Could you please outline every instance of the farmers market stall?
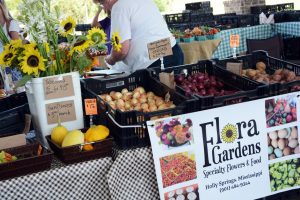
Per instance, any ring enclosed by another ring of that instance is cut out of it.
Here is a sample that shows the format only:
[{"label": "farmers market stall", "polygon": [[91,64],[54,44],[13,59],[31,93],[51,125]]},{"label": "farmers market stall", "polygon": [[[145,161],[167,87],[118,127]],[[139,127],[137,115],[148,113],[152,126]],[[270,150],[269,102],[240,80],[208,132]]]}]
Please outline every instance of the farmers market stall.
[{"label": "farmers market stall", "polygon": [[[239,76],[226,70],[227,62],[235,61],[231,59],[221,60],[214,62],[207,60],[191,65],[186,65],[164,71],[169,72],[174,71],[179,88],[172,90],[159,81],[160,69],[152,69],[148,71],[141,71],[129,76],[105,79],[86,79],[81,81],[82,97],[89,103],[82,110],[92,116],[85,119],[85,124],[107,124],[111,135],[118,146],[113,157],[109,157],[112,146],[112,138],[108,137],[108,132],[105,127],[101,126],[107,133],[106,138],[82,144],[92,137],[81,138],[80,143],[69,147],[57,143],[48,135],[47,139],[56,156],[62,159],[71,158],[75,164],[67,165],[63,164],[54,157],[51,169],[11,179],[0,181],[0,191],[7,191],[0,194],[0,199],[57,199],[61,198],[70,199],[104,199],[108,200],[131,199],[159,199],[159,186],[155,174],[155,165],[158,161],[153,159],[153,151],[150,147],[148,131],[145,126],[146,121],[200,111],[197,117],[204,116],[201,110],[213,109],[217,107],[269,97],[280,94],[284,94],[299,90],[299,83],[295,76],[299,76],[298,66],[268,57],[265,52],[240,58],[249,69],[243,69],[244,77]],[[241,43],[238,52],[246,51],[245,38],[253,38],[260,39],[272,36],[276,31],[280,32],[288,30],[285,25],[279,25],[277,29],[269,25],[235,29],[221,32],[222,41],[214,57],[220,58],[229,57],[232,53],[227,41],[231,34],[241,34]],[[186,135],[180,134],[176,140],[171,134],[160,137],[160,144],[165,145],[168,151],[176,150],[181,148],[190,147],[192,138],[188,130],[193,125],[188,121],[183,125],[175,121],[176,125],[185,126],[176,128]],[[286,118],[281,120],[273,111],[276,105],[270,100],[271,108],[262,110],[270,110],[269,115],[268,126],[296,121],[294,101],[289,109],[284,107],[285,113],[278,113]],[[133,101],[135,108],[138,103],[136,97],[143,97],[141,101],[148,103],[150,98],[155,105],[146,105],[138,107],[139,112],[132,110],[132,105],[125,111],[115,103],[111,103],[112,100],[117,101],[124,97],[123,105]],[[299,142],[288,143],[289,136],[285,136],[283,148],[290,144],[290,152],[295,152]],[[214,88],[202,85],[201,93],[195,85],[204,79],[209,80]],[[272,149],[272,159],[283,157],[283,152],[279,152]],[[189,165],[188,169],[193,170],[190,164],[194,157],[189,155],[188,159],[184,157],[184,163]],[[256,74],[262,74],[271,82],[266,86],[263,82]],[[178,162],[168,155],[165,159],[166,163]],[[281,184],[284,180],[275,182],[277,191],[283,188]],[[212,50],[221,40],[211,40]],[[293,175],[290,180],[290,185],[293,185],[297,177]],[[28,106],[21,111],[16,115],[23,114],[24,110],[28,111]],[[169,165],[163,166],[169,169],[178,170]],[[186,192],[192,188],[183,187]],[[170,125],[166,131],[172,132]],[[76,155],[84,160],[76,160]],[[4,119],[7,113],[1,113]],[[299,139],[295,135],[291,140]],[[65,154],[69,149],[72,154]],[[102,149],[104,141],[107,146]],[[278,177],[272,174],[271,179]],[[278,166],[271,170],[279,170]],[[296,161],[290,167],[295,167]],[[190,43],[181,45],[194,45]],[[125,96],[131,91],[131,95]],[[279,129],[275,134],[279,135]],[[189,90],[183,88],[187,86]],[[152,98],[156,98],[155,103]],[[277,146],[272,144],[272,148]],[[40,156],[39,149],[37,155]],[[294,125],[291,129],[298,125]]]}]

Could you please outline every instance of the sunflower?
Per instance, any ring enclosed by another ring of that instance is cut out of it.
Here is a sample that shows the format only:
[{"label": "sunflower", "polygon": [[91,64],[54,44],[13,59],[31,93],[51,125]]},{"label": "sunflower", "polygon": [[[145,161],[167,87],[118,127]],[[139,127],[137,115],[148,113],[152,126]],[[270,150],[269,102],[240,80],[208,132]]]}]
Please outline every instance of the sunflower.
[{"label": "sunflower", "polygon": [[76,52],[80,53],[84,51],[89,47],[91,46],[93,42],[92,41],[85,38],[83,38],[79,40],[74,44],[73,48],[71,48],[70,53],[70,55],[73,55],[74,52]]},{"label": "sunflower", "polygon": [[71,17],[70,16],[64,20],[60,23],[61,27],[60,34],[61,36],[66,37],[74,31],[76,25],[75,20]]},{"label": "sunflower", "polygon": [[92,29],[88,31],[88,33],[87,38],[97,44],[101,43],[105,43],[107,39],[106,35],[103,30],[102,30],[98,28],[92,28]]},{"label": "sunflower", "polygon": [[221,134],[222,140],[226,143],[233,143],[237,138],[237,130],[235,126],[231,124],[227,124],[222,130]]},{"label": "sunflower", "polygon": [[18,48],[23,48],[24,47],[23,43],[21,39],[17,39],[19,40],[11,40],[10,42],[11,48],[17,49]]},{"label": "sunflower", "polygon": [[28,75],[35,74],[33,75],[38,75],[39,71],[45,71],[45,65],[43,57],[40,55],[39,51],[29,47],[30,48],[26,48],[24,52],[24,56],[21,59],[20,65],[23,73],[27,73]]},{"label": "sunflower", "polygon": [[122,44],[120,42],[120,37],[118,32],[114,32],[116,33],[113,33],[111,40],[113,47],[114,50],[118,52],[121,50],[122,46]]},{"label": "sunflower", "polygon": [[0,55],[0,65],[2,65],[2,67],[10,66],[12,61],[16,55],[17,53],[15,49],[13,48],[9,49],[9,48],[7,45],[4,49],[4,50]]}]

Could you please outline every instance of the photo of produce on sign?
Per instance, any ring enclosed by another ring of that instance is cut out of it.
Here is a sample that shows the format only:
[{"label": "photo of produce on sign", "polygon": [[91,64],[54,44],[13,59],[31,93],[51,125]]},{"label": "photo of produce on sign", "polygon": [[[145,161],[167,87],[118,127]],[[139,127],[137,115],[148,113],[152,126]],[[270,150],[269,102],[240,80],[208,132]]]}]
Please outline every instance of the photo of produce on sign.
[{"label": "photo of produce on sign", "polygon": [[289,94],[212,109],[148,122],[148,129],[151,142],[159,190],[161,199],[189,199],[213,200],[239,199],[242,195],[245,200],[253,200],[300,187],[299,122],[297,116],[299,112],[298,105],[300,92]]}]

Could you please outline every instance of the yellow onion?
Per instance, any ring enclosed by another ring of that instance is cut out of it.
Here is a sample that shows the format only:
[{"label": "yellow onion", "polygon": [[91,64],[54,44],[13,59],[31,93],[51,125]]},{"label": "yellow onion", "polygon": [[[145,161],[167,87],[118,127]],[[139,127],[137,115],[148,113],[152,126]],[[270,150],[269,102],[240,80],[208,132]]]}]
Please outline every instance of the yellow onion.
[{"label": "yellow onion", "polygon": [[150,91],[151,92],[147,92],[146,96],[149,98],[154,97],[156,95],[154,93]]},{"label": "yellow onion", "polygon": [[113,97],[115,93],[115,91],[112,91],[108,94],[112,97]]},{"label": "yellow onion", "polygon": [[167,105],[163,103],[164,104],[161,104],[158,108],[158,110],[162,110],[167,109]]},{"label": "yellow onion", "polygon": [[133,92],[133,97],[134,99],[138,99],[140,97],[140,93],[138,92]]},{"label": "yellow onion", "polygon": [[144,94],[145,93],[145,89],[142,87],[138,87],[133,91],[135,92],[139,92],[140,94]]},{"label": "yellow onion", "polygon": [[146,96],[143,96],[143,95],[139,98],[139,102],[142,104],[147,102],[147,100]]},{"label": "yellow onion", "polygon": [[164,101],[160,99],[157,99],[156,102],[156,106],[158,106],[158,107],[163,104],[164,104]]},{"label": "yellow onion", "polygon": [[121,99],[122,97],[122,93],[118,92],[115,92],[113,98],[115,100]]},{"label": "yellow onion", "polygon": [[118,99],[116,102],[116,104],[118,108],[123,107],[125,106],[125,102],[121,99]]},{"label": "yellow onion", "polygon": [[110,95],[106,95],[104,99],[106,102],[111,102],[112,101],[112,97]]},{"label": "yellow onion", "polygon": [[123,88],[121,92],[124,96],[124,94],[128,93],[128,89],[127,88],[124,88],[124,90]]},{"label": "yellow onion", "polygon": [[144,110],[149,108],[149,105],[147,103],[143,103],[142,105],[141,103],[141,109],[143,109]]},{"label": "yellow onion", "polygon": [[139,111],[141,111],[141,106],[142,105],[138,104],[134,107],[134,110]]},{"label": "yellow onion", "polygon": [[156,103],[154,99],[148,99],[148,101],[147,101],[149,105],[156,105]]},{"label": "yellow onion", "polygon": [[134,99],[131,100],[131,104],[132,106],[136,106],[139,102],[138,100],[134,98]]},{"label": "yellow onion", "polygon": [[131,110],[131,106],[130,102],[125,102],[125,105],[124,106],[126,110]]},{"label": "yellow onion", "polygon": [[114,101],[111,101],[110,103],[109,101],[109,105],[113,108],[111,109],[116,109],[116,105]]},{"label": "yellow onion", "polygon": [[157,111],[157,106],[155,105],[150,105],[149,110],[151,112]]}]

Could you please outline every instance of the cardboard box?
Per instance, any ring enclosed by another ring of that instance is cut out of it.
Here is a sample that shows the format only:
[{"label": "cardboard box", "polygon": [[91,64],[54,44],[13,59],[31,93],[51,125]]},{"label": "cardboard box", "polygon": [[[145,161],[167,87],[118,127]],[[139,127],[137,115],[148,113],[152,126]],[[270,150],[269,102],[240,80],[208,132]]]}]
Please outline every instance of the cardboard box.
[{"label": "cardboard box", "polygon": [[14,135],[0,138],[0,150],[3,149],[16,147],[21,146],[26,144],[26,135],[24,134],[16,134],[18,135]]}]

